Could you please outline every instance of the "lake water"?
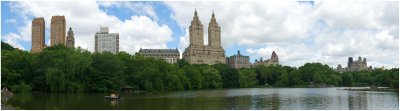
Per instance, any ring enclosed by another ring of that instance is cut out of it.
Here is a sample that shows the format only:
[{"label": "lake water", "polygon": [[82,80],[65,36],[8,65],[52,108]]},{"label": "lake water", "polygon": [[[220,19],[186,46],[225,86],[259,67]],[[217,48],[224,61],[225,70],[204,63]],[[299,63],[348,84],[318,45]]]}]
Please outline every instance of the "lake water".
[{"label": "lake water", "polygon": [[53,94],[43,93],[21,94],[16,94],[10,99],[6,103],[26,109],[78,109],[82,110],[91,109],[95,110],[98,109],[133,109],[151,109],[155,110],[160,109],[217,109],[272,109],[276,110],[279,109],[289,110],[293,109],[304,110],[316,109],[321,110],[329,109],[342,110],[355,109],[359,110],[368,109],[380,110],[379,109],[399,110],[399,98],[398,93],[392,92],[360,91],[337,90],[342,88],[251,88],[229,89],[204,90],[192,91],[182,91],[168,92],[150,93],[130,94],[122,95],[122,98],[118,101],[110,101],[104,98],[105,94]]}]

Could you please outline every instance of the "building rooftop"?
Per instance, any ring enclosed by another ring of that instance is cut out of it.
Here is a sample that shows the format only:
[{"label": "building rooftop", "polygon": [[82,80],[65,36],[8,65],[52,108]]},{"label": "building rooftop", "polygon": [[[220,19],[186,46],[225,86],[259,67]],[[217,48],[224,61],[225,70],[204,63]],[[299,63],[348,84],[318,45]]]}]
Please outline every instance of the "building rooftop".
[{"label": "building rooftop", "polygon": [[142,47],[139,51],[139,53],[179,53],[178,49],[142,49]]}]

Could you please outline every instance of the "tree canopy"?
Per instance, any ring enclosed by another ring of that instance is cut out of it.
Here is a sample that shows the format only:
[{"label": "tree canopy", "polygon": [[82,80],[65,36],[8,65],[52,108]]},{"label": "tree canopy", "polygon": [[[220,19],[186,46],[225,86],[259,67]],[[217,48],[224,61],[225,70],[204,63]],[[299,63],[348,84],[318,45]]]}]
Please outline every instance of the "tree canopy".
[{"label": "tree canopy", "polygon": [[264,66],[259,66],[252,68],[235,69],[226,64],[221,64],[209,65],[201,64],[191,65],[184,60],[180,60],[175,64],[170,64],[163,60],[159,59],[144,57],[139,54],[132,55],[123,51],[113,54],[109,52],[97,53],[92,53],[86,50],[79,48],[69,48],[62,45],[57,45],[45,48],[41,53],[31,53],[14,48],[8,44],[2,42],[1,57],[2,87],[7,87],[16,92],[43,91],[43,92],[64,93],[95,92],[101,92],[118,91],[125,86],[131,86],[134,90],[157,91],[186,90],[190,90],[220,88],[254,87],[258,85],[266,85],[278,87],[295,87],[308,85],[351,86],[370,85],[385,86],[394,88],[398,88],[399,76],[399,69],[395,68],[387,70],[377,69],[370,71],[348,72],[338,73],[328,66],[320,63],[307,63],[298,68],[294,67],[278,65]]}]

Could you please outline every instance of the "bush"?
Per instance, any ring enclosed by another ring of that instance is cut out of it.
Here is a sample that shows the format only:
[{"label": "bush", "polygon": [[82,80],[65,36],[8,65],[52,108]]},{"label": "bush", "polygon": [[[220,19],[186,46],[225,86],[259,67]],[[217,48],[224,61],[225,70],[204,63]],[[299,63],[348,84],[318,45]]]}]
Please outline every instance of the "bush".
[{"label": "bush", "polygon": [[19,85],[13,85],[11,89],[12,89],[13,92],[22,93],[32,92],[30,91],[32,90],[31,86],[28,85],[23,82]]},{"label": "bush", "polygon": [[399,80],[391,80],[390,83],[390,88],[399,89]]}]

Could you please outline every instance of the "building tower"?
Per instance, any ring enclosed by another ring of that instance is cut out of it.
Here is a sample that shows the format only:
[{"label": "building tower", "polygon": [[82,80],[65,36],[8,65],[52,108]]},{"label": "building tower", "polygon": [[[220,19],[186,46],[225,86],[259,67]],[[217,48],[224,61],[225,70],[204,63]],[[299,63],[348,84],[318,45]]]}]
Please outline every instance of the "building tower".
[{"label": "building tower", "polygon": [[213,11],[212,16],[211,21],[210,21],[208,29],[208,45],[209,45],[213,47],[221,47],[221,34],[220,29],[221,31],[220,27],[217,22],[215,16],[214,12]]},{"label": "building tower", "polygon": [[276,53],[275,52],[274,50],[271,56],[271,60],[270,58],[271,62],[278,64],[279,64],[279,59]]},{"label": "building tower", "polygon": [[41,52],[45,47],[45,22],[43,17],[38,17],[40,18],[34,18],[32,22],[32,45],[31,52],[37,53],[35,52]]},{"label": "building tower", "polygon": [[349,68],[350,69],[353,62],[353,58],[351,57],[349,57],[348,60],[348,64],[347,68]]},{"label": "building tower", "polygon": [[67,32],[67,36],[66,40],[67,38],[66,42],[66,46],[69,47],[74,47],[74,34],[71,27],[70,26],[68,33]]},{"label": "building tower", "polygon": [[63,16],[52,16],[51,21],[51,34],[50,32],[51,39],[50,37],[51,41],[51,46],[58,44],[62,44],[65,45],[66,28],[66,24],[65,17]]},{"label": "building tower", "polygon": [[203,25],[201,23],[197,14],[197,10],[195,10],[193,20],[192,19],[191,24],[189,28],[190,32],[189,31],[190,37],[190,45],[192,46],[199,47],[204,45],[204,43],[203,38],[204,40],[203,33]]}]

